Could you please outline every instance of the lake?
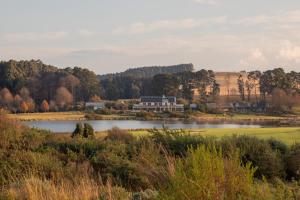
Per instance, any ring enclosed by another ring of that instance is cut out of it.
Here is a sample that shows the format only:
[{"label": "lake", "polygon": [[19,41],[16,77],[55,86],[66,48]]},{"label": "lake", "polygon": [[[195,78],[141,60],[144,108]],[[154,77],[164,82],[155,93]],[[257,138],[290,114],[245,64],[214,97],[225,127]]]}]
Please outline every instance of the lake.
[{"label": "lake", "polygon": [[191,129],[214,128],[259,128],[263,126],[256,124],[250,124],[228,123],[204,123],[192,121],[149,121],[127,120],[90,120],[88,121],[32,121],[22,122],[22,123],[31,127],[49,130],[53,132],[72,132],[75,128],[76,123],[80,122],[81,123],[87,123],[91,124],[96,131],[104,131],[110,129],[114,127],[118,127],[122,129],[143,129],[162,128],[163,126],[167,127],[171,129]]}]

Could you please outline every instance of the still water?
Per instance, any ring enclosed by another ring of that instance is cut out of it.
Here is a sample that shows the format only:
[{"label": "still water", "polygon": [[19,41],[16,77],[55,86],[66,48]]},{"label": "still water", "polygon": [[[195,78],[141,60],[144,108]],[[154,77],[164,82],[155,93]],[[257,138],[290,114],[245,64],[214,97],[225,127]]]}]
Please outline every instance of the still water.
[{"label": "still water", "polygon": [[75,128],[76,123],[80,122],[83,123],[87,123],[91,124],[96,131],[102,131],[110,129],[114,127],[118,127],[122,129],[143,129],[162,128],[163,126],[167,127],[171,129],[188,129],[211,128],[260,128],[262,125],[252,124],[225,123],[204,123],[192,121],[185,122],[183,121],[149,121],[127,120],[91,120],[89,121],[34,121],[22,122],[26,125],[36,128],[49,130],[53,132],[72,132]]}]

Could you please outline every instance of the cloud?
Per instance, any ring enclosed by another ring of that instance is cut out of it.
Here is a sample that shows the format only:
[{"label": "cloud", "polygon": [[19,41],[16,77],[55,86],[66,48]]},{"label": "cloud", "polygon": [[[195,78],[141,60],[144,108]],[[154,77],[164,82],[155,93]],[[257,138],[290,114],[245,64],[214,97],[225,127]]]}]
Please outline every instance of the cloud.
[{"label": "cloud", "polygon": [[86,37],[95,35],[96,33],[93,31],[86,29],[82,29],[78,31],[78,34],[81,36],[86,36]]},{"label": "cloud", "polygon": [[289,40],[281,42],[282,46],[282,47],[279,52],[279,55],[283,58],[289,61],[295,62],[296,63],[300,63],[300,46],[295,45],[291,42]]},{"label": "cloud", "polygon": [[55,40],[62,39],[68,36],[69,33],[65,31],[58,31],[56,32],[42,32],[40,33],[36,32],[32,32],[14,33],[9,33],[4,35],[3,38],[6,40],[11,41],[30,40]]},{"label": "cloud", "polygon": [[194,2],[202,4],[211,5],[219,5],[217,4],[221,3],[216,0],[193,0]]},{"label": "cloud", "polygon": [[279,24],[286,25],[284,24],[289,24],[300,23],[300,10],[291,10],[289,11],[283,11],[272,14],[262,14],[248,17],[240,18],[242,19],[233,20],[233,23],[244,25],[255,25],[266,24],[270,24],[274,26],[278,26]]},{"label": "cloud", "polygon": [[241,59],[240,64],[241,65],[245,67],[254,66],[266,66],[268,64],[268,60],[261,49],[259,48],[255,48],[250,50],[248,55],[247,58]]},{"label": "cloud", "polygon": [[140,34],[153,32],[158,31],[170,30],[191,29],[201,26],[207,25],[210,24],[221,24],[225,22],[226,20],[226,16],[220,16],[218,17],[209,18],[197,19],[192,18],[177,20],[162,20],[150,22],[149,23],[139,22],[131,24],[129,27],[123,28],[125,27],[120,27],[114,30],[113,33],[116,34]]}]

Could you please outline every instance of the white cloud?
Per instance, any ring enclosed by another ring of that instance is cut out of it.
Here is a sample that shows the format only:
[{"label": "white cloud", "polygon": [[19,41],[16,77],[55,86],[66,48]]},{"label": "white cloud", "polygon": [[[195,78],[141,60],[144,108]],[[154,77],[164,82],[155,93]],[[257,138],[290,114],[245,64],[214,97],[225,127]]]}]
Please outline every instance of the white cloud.
[{"label": "white cloud", "polygon": [[296,63],[300,63],[300,46],[295,45],[291,42],[287,40],[282,42],[282,47],[279,52],[279,55],[283,58],[289,61],[296,62]]},{"label": "white cloud", "polygon": [[68,32],[64,31],[58,31],[56,32],[43,32],[39,33],[35,32],[30,32],[16,33],[12,33],[6,34],[2,37],[6,40],[11,41],[30,40],[55,40],[64,38],[68,36]]},{"label": "white cloud", "polygon": [[268,60],[261,49],[259,48],[255,48],[250,50],[247,57],[242,59],[241,58],[240,65],[242,65],[243,67],[256,66],[266,66],[268,64]]},{"label": "white cloud", "polygon": [[194,2],[202,4],[213,5],[217,5],[220,3],[216,0],[193,0]]},{"label": "white cloud", "polygon": [[86,36],[86,37],[95,35],[96,33],[93,31],[86,29],[82,29],[78,31],[79,35],[82,36]]},{"label": "white cloud", "polygon": [[153,32],[158,31],[169,30],[190,29],[209,24],[221,24],[225,22],[226,20],[226,16],[220,16],[218,17],[211,18],[197,19],[191,18],[179,20],[161,20],[148,23],[146,23],[140,22],[131,24],[128,28],[121,27],[118,28],[113,31],[114,34],[125,34],[123,33],[132,34],[139,34]]}]

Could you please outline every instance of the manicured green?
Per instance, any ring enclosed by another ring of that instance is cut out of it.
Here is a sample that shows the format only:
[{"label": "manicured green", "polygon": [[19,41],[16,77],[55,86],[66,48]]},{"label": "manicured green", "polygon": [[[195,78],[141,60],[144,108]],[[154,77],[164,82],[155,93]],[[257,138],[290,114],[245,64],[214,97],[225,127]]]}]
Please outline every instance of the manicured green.
[{"label": "manicured green", "polygon": [[[241,135],[254,136],[262,139],[266,139],[273,138],[282,141],[287,144],[291,145],[295,143],[300,143],[300,127],[280,127],[278,128],[246,128],[232,129],[228,128],[224,129],[200,129],[186,130],[188,134],[189,133],[193,135],[211,136],[215,137],[219,137],[235,135]],[[146,130],[139,131],[141,130],[137,131],[131,131],[131,133],[137,136],[146,135],[150,133]]]}]

